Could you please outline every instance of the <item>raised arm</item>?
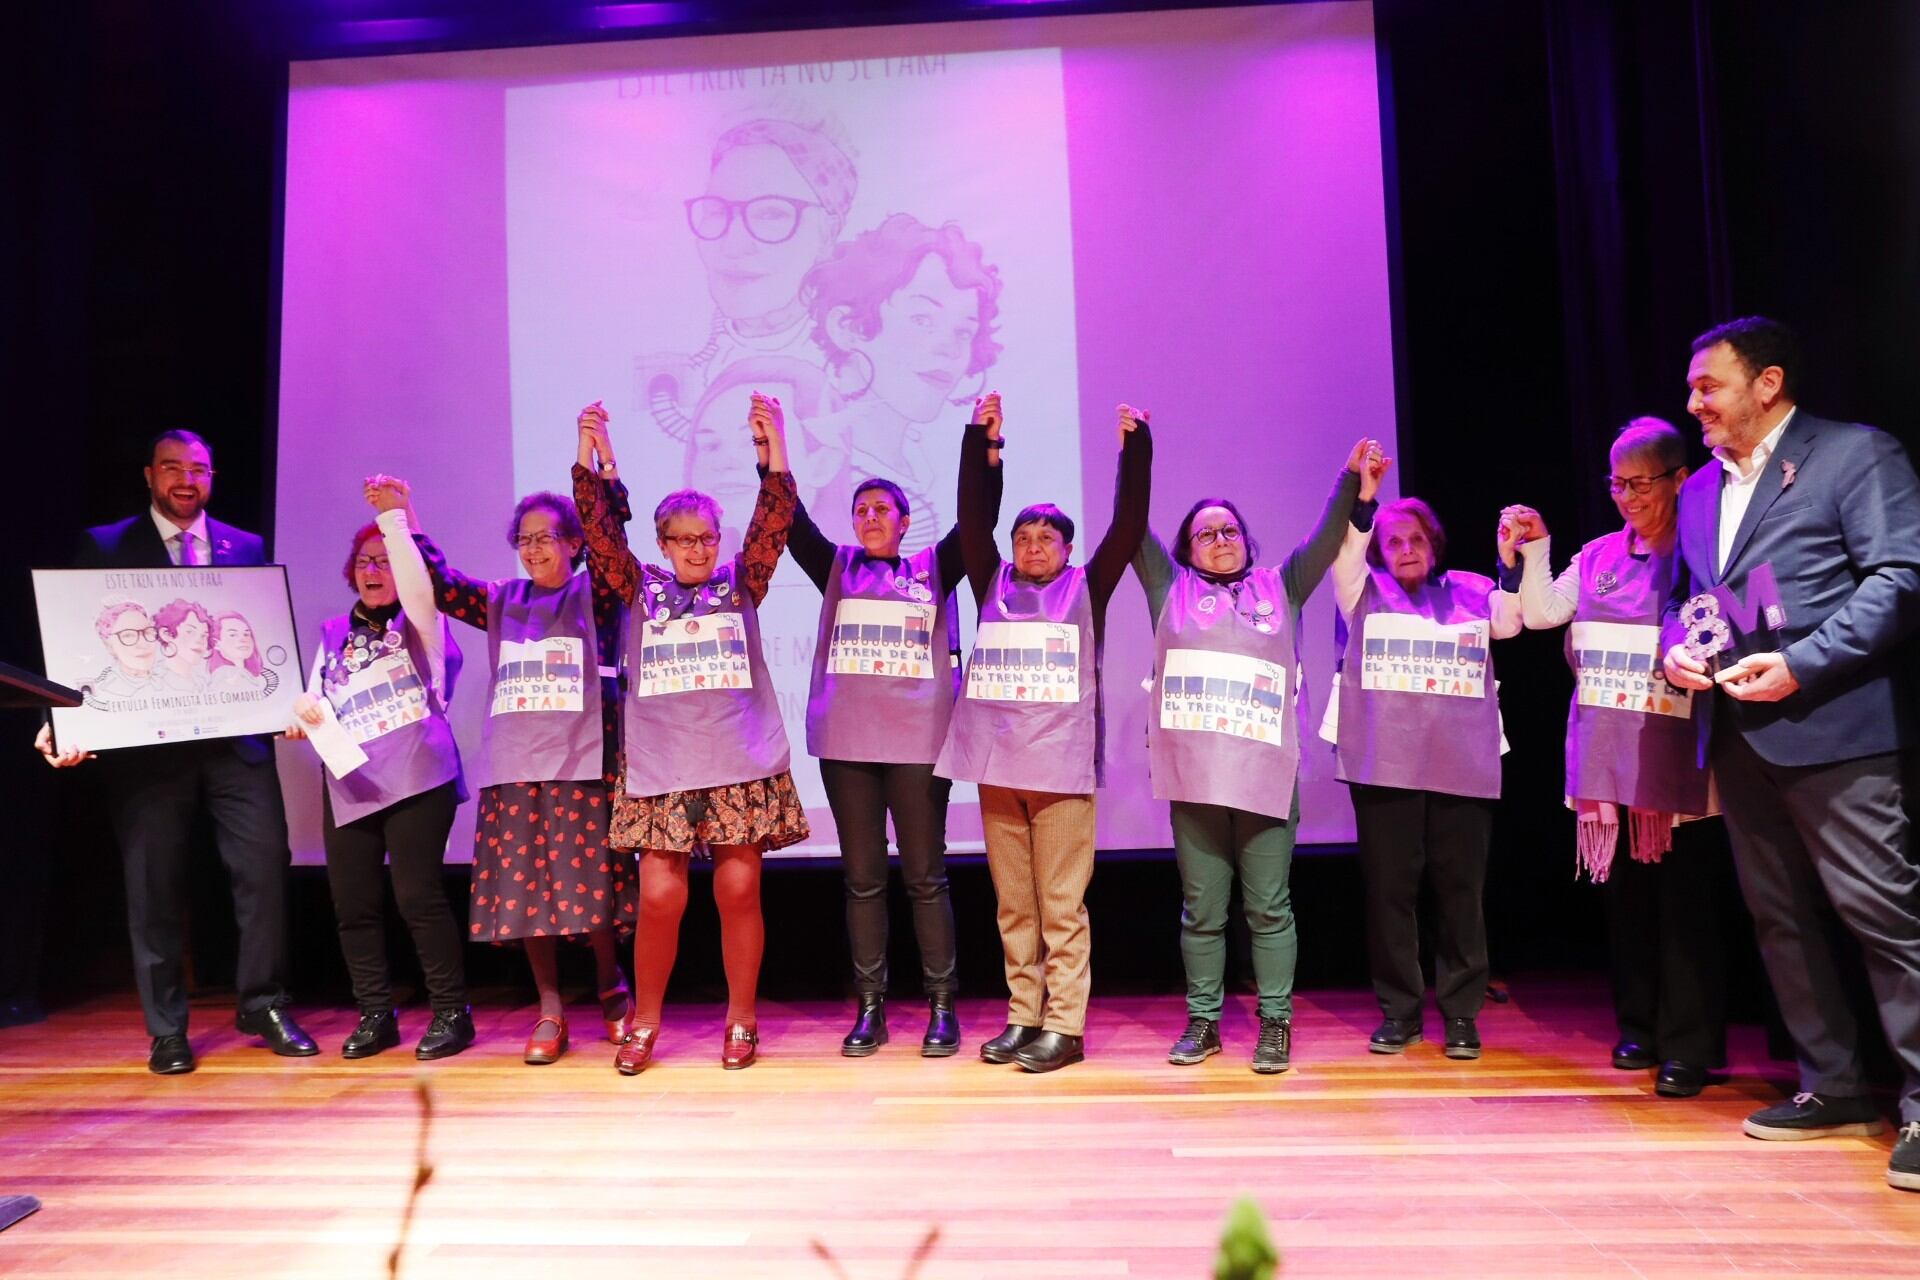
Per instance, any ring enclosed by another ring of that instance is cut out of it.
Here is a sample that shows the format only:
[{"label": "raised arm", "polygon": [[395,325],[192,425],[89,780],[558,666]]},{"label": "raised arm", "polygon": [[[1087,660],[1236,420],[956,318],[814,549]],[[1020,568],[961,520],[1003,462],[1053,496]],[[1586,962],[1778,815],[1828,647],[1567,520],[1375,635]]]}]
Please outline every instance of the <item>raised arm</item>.
[{"label": "raised arm", "polygon": [[583,526],[589,571],[597,593],[610,593],[622,603],[631,606],[639,593],[643,574],[640,563],[631,551],[617,505],[625,506],[624,487],[620,487],[608,430],[609,415],[598,402],[582,410],[577,420],[579,452],[572,473],[574,501]]},{"label": "raised arm", "polygon": [[1132,566],[1141,584],[1149,611],[1149,625],[1156,628],[1176,573],[1176,566],[1163,542],[1150,526],[1142,539],[1132,561]]},{"label": "raised arm", "polygon": [[1002,561],[993,537],[998,517],[997,503],[991,502],[993,479],[988,472],[998,470],[1003,423],[999,393],[994,392],[976,401],[975,421],[967,426],[963,438],[958,480],[956,527],[964,571],[972,586],[977,603],[984,601]]},{"label": "raised arm", "polygon": [[1576,552],[1566,569],[1556,578],[1551,575],[1551,539],[1543,529],[1539,535],[1519,544],[1521,567],[1519,595],[1524,625],[1531,629],[1551,629],[1571,621],[1577,609],[1580,589],[1580,553]]},{"label": "raised arm", "polygon": [[809,579],[824,593],[827,587],[837,549],[836,545],[821,532],[796,494],[787,544],[787,549]]},{"label": "raised arm", "polygon": [[1368,451],[1358,478],[1358,487],[1332,568],[1335,584],[1337,609],[1343,619],[1350,619],[1363,593],[1369,571],[1366,561],[1366,553],[1372,534],[1373,520],[1378,504],[1378,494],[1385,475],[1392,465],[1392,459],[1374,449]]},{"label": "raised arm", "polygon": [[1290,603],[1297,609],[1303,605],[1327,573],[1343,545],[1351,514],[1360,489],[1362,474],[1371,461],[1383,460],[1380,444],[1373,439],[1362,439],[1356,443],[1344,468],[1338,476],[1316,526],[1302,542],[1291,551],[1282,566],[1282,580]]},{"label": "raised arm", "polygon": [[747,423],[761,464],[766,468],[741,553],[742,580],[757,606],[764,598],[780,557],[787,544],[798,500],[795,482],[789,468],[784,419],[778,398],[752,393]]},{"label": "raised arm", "polygon": [[[967,575],[960,525],[957,520],[936,545],[936,557],[941,581],[950,590]],[[985,472],[986,504],[990,513],[986,521],[989,531],[997,527],[1002,508],[1004,487],[997,436],[990,441]],[[998,392],[994,396],[997,405]],[[979,403],[985,404],[984,396]]]},{"label": "raised arm", "polygon": [[435,691],[444,694],[444,665],[446,632],[437,603],[435,588],[423,557],[411,534],[417,520],[412,509],[409,486],[392,476],[376,475],[365,481],[367,501],[378,511],[377,522],[383,537],[397,597],[408,626],[425,653]]},{"label": "raised arm", "polygon": [[487,627],[490,586],[487,582],[472,578],[449,566],[443,553],[427,534],[416,530],[411,534],[429,573],[441,611],[448,616],[483,630]]},{"label": "raised arm", "polygon": [[1148,528],[1151,487],[1152,441],[1147,412],[1124,404],[1119,407],[1120,456],[1117,471],[1113,521],[1087,564],[1088,587],[1096,610],[1102,609],[1138,550]]}]

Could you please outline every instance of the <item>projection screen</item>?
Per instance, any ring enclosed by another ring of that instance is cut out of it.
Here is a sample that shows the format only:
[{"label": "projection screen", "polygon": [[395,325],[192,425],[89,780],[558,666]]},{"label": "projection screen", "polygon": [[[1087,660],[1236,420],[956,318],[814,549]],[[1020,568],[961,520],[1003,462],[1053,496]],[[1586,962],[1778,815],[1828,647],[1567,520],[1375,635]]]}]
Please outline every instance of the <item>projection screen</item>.
[{"label": "projection screen", "polygon": [[[1273,563],[1307,532],[1356,437],[1394,438],[1393,369],[1378,87],[1370,3],[1314,4],[703,37],[303,62],[292,66],[287,117],[275,552],[289,567],[303,637],[353,601],[340,575],[352,531],[369,518],[359,479],[380,470],[410,479],[423,523],[458,569],[483,578],[518,572],[505,532],[517,497],[569,488],[577,410],[603,401],[635,510],[635,551],[657,561],[649,513],[666,491],[691,484],[719,498],[734,547],[757,484],[743,420],[750,390],[777,393],[788,408],[801,496],[828,536],[849,542],[850,481],[870,473],[899,481],[915,508],[910,549],[951,526],[960,433],[980,390],[1000,390],[1008,413],[1002,548],[1014,511],[1033,501],[1056,501],[1080,522],[1076,560],[1092,550],[1112,513],[1116,402],[1150,407],[1155,430],[1154,527],[1166,537],[1198,497],[1232,496]],[[1105,662],[1109,782],[1098,803],[1102,849],[1168,845],[1166,804],[1152,800],[1144,746],[1152,647],[1143,596],[1130,576],[1109,606]],[[789,559],[762,609],[767,649],[814,835],[790,857],[836,853],[836,834],[802,728],[820,594]],[[1352,811],[1312,730],[1332,678],[1332,589],[1323,585],[1306,611],[1302,707],[1309,724],[1301,840],[1351,840]],[[281,746],[296,861],[319,862],[319,769],[310,749]],[[452,711],[464,751],[477,753],[484,691],[484,635],[455,626],[471,661]],[[858,246],[831,305],[802,297],[801,281],[840,246]],[[980,848],[977,797],[955,789],[950,847]],[[471,811],[455,825],[451,855],[467,857]]]}]

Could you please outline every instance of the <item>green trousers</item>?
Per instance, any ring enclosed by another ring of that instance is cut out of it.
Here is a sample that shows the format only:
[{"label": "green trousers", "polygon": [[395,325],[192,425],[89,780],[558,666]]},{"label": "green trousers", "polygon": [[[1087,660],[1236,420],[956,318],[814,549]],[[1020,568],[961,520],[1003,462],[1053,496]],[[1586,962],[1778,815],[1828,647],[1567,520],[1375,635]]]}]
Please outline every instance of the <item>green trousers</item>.
[{"label": "green trousers", "polygon": [[1297,795],[1292,818],[1285,820],[1221,806],[1174,801],[1170,807],[1176,856],[1183,892],[1181,947],[1187,982],[1188,1015],[1218,1020],[1222,1010],[1226,961],[1226,927],[1232,883],[1237,868],[1240,877],[1245,917],[1250,930],[1260,1017],[1290,1019],[1298,940],[1290,900],[1289,877],[1297,827]]}]

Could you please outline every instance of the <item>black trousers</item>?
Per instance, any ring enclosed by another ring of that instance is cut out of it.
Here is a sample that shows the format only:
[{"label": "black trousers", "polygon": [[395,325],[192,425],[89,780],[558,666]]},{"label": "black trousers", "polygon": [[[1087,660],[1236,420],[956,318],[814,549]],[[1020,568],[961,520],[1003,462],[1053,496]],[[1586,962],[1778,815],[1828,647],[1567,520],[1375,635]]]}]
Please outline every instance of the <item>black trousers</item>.
[{"label": "black trousers", "polygon": [[432,1007],[437,1013],[458,1010],[467,1004],[461,934],[444,887],[443,866],[447,841],[458,803],[451,781],[343,826],[335,826],[330,801],[325,802],[323,836],[329,884],[343,953],[357,1005],[364,1014],[392,1011],[393,1003],[386,947],[385,884],[381,865],[390,858],[393,890],[398,909],[412,936]]},{"label": "black trousers", "polygon": [[135,980],[150,1036],[185,1035],[189,1021],[184,976],[193,825],[203,808],[212,821],[216,848],[229,875],[238,935],[235,982],[240,1012],[248,1013],[285,1004],[286,946],[285,885],[290,856],[281,787],[271,754],[260,760],[241,753],[233,741],[221,740],[120,750],[100,756],[111,818],[122,857]]},{"label": "black trousers", "polygon": [[1489,972],[1482,894],[1489,857],[1493,805],[1489,800],[1422,791],[1350,783],[1365,887],[1369,960],[1374,988],[1385,1017],[1404,1020],[1419,1019],[1425,985],[1420,964],[1419,901],[1423,880],[1431,886],[1434,908],[1432,949],[1438,1007],[1445,1018],[1476,1017],[1483,1003]]},{"label": "black trousers", "polygon": [[1869,1091],[1859,1054],[1859,1030],[1835,946],[1842,927],[1858,942],[1884,1032],[1905,1076],[1900,1095],[1901,1123],[1920,1121],[1920,865],[1916,865],[1905,804],[1910,762],[1897,753],[1804,767],[1769,764],[1723,717],[1714,726],[1712,757],[1737,871],[1772,987],[1797,1050],[1801,1089],[1822,1094],[1857,1097]]},{"label": "black trousers", "polygon": [[887,818],[891,812],[922,965],[922,988],[927,996],[956,994],[956,953],[955,932],[944,857],[950,780],[935,776],[931,765],[852,762],[821,759],[820,770],[841,843],[846,894],[846,918],[856,989],[862,995],[886,993],[888,983]]},{"label": "black trousers", "polygon": [[1723,899],[1731,891],[1729,857],[1720,822],[1704,820],[1682,824],[1674,830],[1672,849],[1659,864],[1635,862],[1628,854],[1626,823],[1622,824],[1619,847],[1602,890],[1608,924],[1616,1016],[1620,1039],[1644,1045],[1660,1058],[1708,1068],[1724,1066],[1726,1045],[1726,953]]}]

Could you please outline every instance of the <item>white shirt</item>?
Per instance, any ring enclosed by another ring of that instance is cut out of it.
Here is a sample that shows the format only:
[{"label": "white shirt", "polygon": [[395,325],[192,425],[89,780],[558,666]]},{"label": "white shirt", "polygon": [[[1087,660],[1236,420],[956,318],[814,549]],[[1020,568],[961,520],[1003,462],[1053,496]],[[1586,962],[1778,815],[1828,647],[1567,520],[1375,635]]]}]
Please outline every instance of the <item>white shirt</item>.
[{"label": "white shirt", "polygon": [[1723,465],[1723,482],[1719,515],[1717,569],[1724,572],[1734,541],[1754,492],[1758,478],[1776,448],[1781,437],[1797,410],[1796,405],[1781,421],[1750,453],[1745,468],[1738,467],[1725,447],[1715,448],[1711,453]]},{"label": "white shirt", "polygon": [[156,505],[150,504],[150,515],[167,549],[172,563],[177,566],[185,562],[180,541],[185,536],[198,540],[192,562],[198,567],[212,564],[211,545],[207,535],[207,520],[204,511],[197,513],[193,522],[184,530],[163,514]]}]

